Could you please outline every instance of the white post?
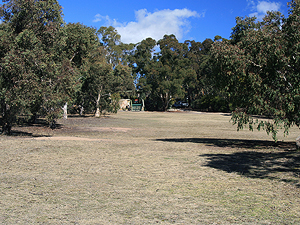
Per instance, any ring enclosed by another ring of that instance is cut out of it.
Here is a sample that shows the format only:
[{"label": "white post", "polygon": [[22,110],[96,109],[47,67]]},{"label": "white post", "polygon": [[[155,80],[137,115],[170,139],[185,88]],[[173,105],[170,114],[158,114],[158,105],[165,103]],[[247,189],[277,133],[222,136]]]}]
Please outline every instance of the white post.
[{"label": "white post", "polygon": [[67,111],[67,102],[66,102],[63,108],[63,118],[66,119],[68,118]]},{"label": "white post", "polygon": [[101,114],[100,109],[101,108],[97,107],[95,115],[96,118],[100,118]]},{"label": "white post", "polygon": [[296,139],[296,145],[297,149],[300,149],[300,137],[299,135]]}]

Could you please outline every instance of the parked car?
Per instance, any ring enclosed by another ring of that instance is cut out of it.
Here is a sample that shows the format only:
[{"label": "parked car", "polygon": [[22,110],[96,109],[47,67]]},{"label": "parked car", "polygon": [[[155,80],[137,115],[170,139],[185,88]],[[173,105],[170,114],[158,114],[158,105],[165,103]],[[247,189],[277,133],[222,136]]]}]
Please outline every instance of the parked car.
[{"label": "parked car", "polygon": [[189,106],[188,103],[180,101],[177,101],[174,105],[173,103],[173,107],[178,108],[187,108]]}]

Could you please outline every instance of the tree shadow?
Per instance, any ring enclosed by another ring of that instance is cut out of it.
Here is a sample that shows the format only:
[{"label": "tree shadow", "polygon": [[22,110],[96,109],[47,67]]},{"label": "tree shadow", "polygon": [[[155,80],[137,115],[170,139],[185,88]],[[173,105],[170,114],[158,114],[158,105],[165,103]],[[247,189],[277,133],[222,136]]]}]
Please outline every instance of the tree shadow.
[{"label": "tree shadow", "polygon": [[164,139],[156,139],[156,141],[173,142],[184,142],[201,143],[205,144],[208,146],[224,147],[237,148],[258,149],[263,149],[276,148],[284,150],[292,150],[296,149],[296,145],[295,142],[282,142],[280,141],[275,143],[274,141],[255,140],[237,139],[228,139],[208,138],[168,138]]},{"label": "tree shadow", "polygon": [[[35,121],[34,122],[26,120],[25,120],[21,118],[21,119],[18,120],[16,128],[17,127],[37,127],[50,128],[50,124],[44,119],[43,118],[39,118],[35,119]],[[60,129],[62,128],[62,124],[56,123],[55,125],[55,129]]]},{"label": "tree shadow", "polygon": [[241,152],[237,152],[230,154],[208,154],[198,155],[201,157],[205,157],[209,161],[204,165],[209,167],[225,171],[229,173],[234,172],[246,177],[255,178],[277,180],[285,182],[294,184],[298,187],[300,187],[300,152],[295,150],[290,151],[276,152],[261,152],[251,151]]},{"label": "tree shadow", "polygon": [[224,139],[202,138],[181,138],[179,139],[157,139],[158,141],[177,142],[182,142],[203,143],[211,146],[237,148],[242,148],[245,150],[219,154],[203,154],[198,157],[203,157],[207,159],[205,166],[231,173],[236,173],[242,176],[253,178],[276,180],[293,184],[300,189],[300,151],[296,151],[295,142],[279,142],[275,143],[271,141],[244,140],[236,139]]},{"label": "tree shadow", "polygon": [[[10,134],[3,134],[2,131],[1,127],[0,129],[0,135],[3,135],[13,137],[49,137],[49,135],[38,134],[37,135],[35,131],[39,131],[43,133],[52,130],[46,120],[45,120],[41,118],[36,119],[35,122],[31,122],[23,119],[22,118],[18,120],[17,124],[14,125],[11,130]],[[54,130],[58,130],[64,127],[63,126],[63,125],[58,123],[56,123]]]},{"label": "tree shadow", "polygon": [[16,137],[49,137],[52,135],[33,134],[35,133],[22,131],[17,130],[13,130],[12,129],[11,134],[5,136]]}]

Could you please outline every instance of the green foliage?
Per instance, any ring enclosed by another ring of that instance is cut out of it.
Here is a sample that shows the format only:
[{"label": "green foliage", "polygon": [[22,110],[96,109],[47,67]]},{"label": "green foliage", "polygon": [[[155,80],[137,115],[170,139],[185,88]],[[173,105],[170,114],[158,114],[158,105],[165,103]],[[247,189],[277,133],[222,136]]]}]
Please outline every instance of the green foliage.
[{"label": "green foliage", "polygon": [[[133,64],[137,64],[135,65],[137,66],[133,67],[133,71],[136,75],[136,79],[140,79],[143,80],[149,72],[150,68],[150,64],[152,59],[152,54],[153,54],[155,50],[154,49],[156,45],[156,41],[155,40],[151,38],[147,38],[136,45],[136,48],[133,54]],[[138,88],[140,89],[143,87],[139,86]],[[143,83],[145,82],[140,82]]]},{"label": "green foliage", "polygon": [[50,124],[54,124],[60,113],[60,109],[64,103],[68,99],[71,92],[74,74],[71,64],[64,57],[64,43],[63,21],[61,17],[61,8],[56,1],[37,1],[29,0],[27,1],[5,1],[6,3],[1,6],[1,18],[3,22],[1,25],[1,38],[7,38],[1,45],[2,50],[0,59],[1,73],[1,81],[0,86],[2,90],[1,95],[2,129],[3,132],[8,132],[13,123],[18,115],[35,114],[43,111]]},{"label": "green foliage", "polygon": [[290,126],[285,126],[285,123],[283,127],[281,126],[282,122],[280,119],[274,118],[268,118],[262,117],[259,119],[254,120],[253,116],[250,115],[240,109],[238,109],[234,111],[233,110],[231,120],[235,126],[236,124],[237,126],[237,131],[242,130],[248,125],[249,131],[253,131],[255,127],[258,130],[265,130],[269,136],[269,134],[271,134],[274,141],[277,142],[277,136],[279,129],[285,128],[284,129],[285,136],[286,135],[288,135]]},{"label": "green foliage", "polygon": [[[213,84],[210,77],[211,73],[210,53],[210,49],[213,43],[212,39],[207,39],[202,42],[189,41],[185,41],[185,43],[189,48],[187,53],[185,57],[189,60],[191,67],[192,72],[185,76],[183,85],[185,89],[186,93],[185,97],[189,100],[189,105],[197,105],[201,101],[198,99],[205,95],[209,95],[214,92],[212,88]],[[198,103],[194,103],[196,100]]]},{"label": "green foliage", "polygon": [[131,57],[132,52],[134,48],[134,44],[125,44],[121,42],[121,37],[120,35],[114,27],[110,26],[108,27],[101,27],[98,31],[99,36],[100,35],[101,39],[100,39],[102,44],[105,48],[106,52],[106,56],[107,62],[113,66],[114,67],[121,63],[121,64],[126,65],[130,63]]},{"label": "green foliage", "polygon": [[96,110],[97,108],[101,111],[106,108],[107,103],[104,99],[104,96],[108,96],[109,92],[111,91],[112,85],[111,83],[113,75],[111,66],[106,62],[105,58],[105,54],[103,54],[104,49],[100,46],[99,48],[89,53],[91,57],[87,57],[82,68],[82,76],[83,76],[82,80],[83,84],[82,85],[80,98],[82,103],[87,110],[89,109]]},{"label": "green foliage", "polygon": [[[212,84],[210,76],[211,69],[210,56],[210,49],[213,43],[212,39],[206,39],[203,43],[192,41],[186,41],[180,44],[174,35],[165,35],[162,39],[157,42],[150,38],[144,40],[140,43],[137,44],[133,57],[135,65],[132,70],[136,74],[137,84],[137,91],[147,97],[146,98],[145,105],[147,110],[166,110],[174,103],[175,99],[182,99],[187,100],[190,106],[193,102],[201,96],[205,94],[209,94],[212,90]],[[160,47],[160,52],[154,53],[156,44]]]},{"label": "green foliage", "polygon": [[[119,42],[120,37],[112,27],[102,28],[98,31],[93,28],[77,23],[64,24],[61,7],[56,0],[45,1],[37,0],[15,1],[7,0],[1,5],[0,14],[1,23],[0,27],[0,106],[2,133],[10,133],[12,126],[20,115],[33,118],[33,122],[38,114],[44,116],[52,128],[54,128],[56,119],[62,115],[62,107],[67,102],[75,103],[83,109],[107,109],[116,112],[116,102],[119,95],[134,89],[132,71],[128,65],[133,45],[126,45]],[[98,38],[99,33],[103,35],[102,44]],[[113,63],[108,64],[107,59]]]},{"label": "green foliage", "polygon": [[[140,76],[138,86],[139,91],[145,93],[148,98],[146,104],[147,109],[160,110],[166,111],[169,108],[171,100],[175,98],[184,98],[185,90],[183,84],[185,77],[195,77],[194,70],[190,68],[190,61],[184,56],[188,50],[188,48],[186,44],[179,43],[174,35],[165,35],[163,39],[159,40],[157,44],[160,46],[160,52],[152,57],[151,53],[153,52],[155,41],[151,39],[147,39],[137,46],[137,49],[135,53],[135,57],[137,65],[135,71]],[[149,103],[152,106],[147,106]]]},{"label": "green foliage", "polygon": [[113,93],[110,97],[111,101],[110,105],[109,103],[108,111],[113,113],[117,113],[117,112],[120,108],[119,101],[121,98],[120,94],[118,93]]},{"label": "green foliage", "polygon": [[128,66],[120,64],[113,68],[111,64],[106,61],[106,56],[104,47],[97,47],[99,48],[89,52],[89,56],[86,58],[82,67],[82,85],[81,90],[78,96],[78,100],[80,105],[84,106],[86,111],[91,111],[96,112],[98,117],[102,112],[104,110],[115,112],[117,111],[117,106],[118,102],[117,98],[121,95],[125,95],[129,92],[132,92],[134,88],[131,68]]},{"label": "green foliage", "polygon": [[228,101],[223,97],[219,95],[207,94],[209,95],[205,95],[201,98],[194,101],[192,105],[192,108],[197,110],[213,112],[227,112],[231,109],[230,108]]},{"label": "green foliage", "polygon": [[87,58],[89,53],[100,46],[99,37],[98,39],[98,34],[95,28],[88,27],[82,24],[78,23],[70,23],[65,26],[64,31],[66,36],[66,40],[65,51],[68,59],[79,69],[81,68],[84,62],[85,58]]},{"label": "green foliage", "polygon": [[273,135],[274,141],[279,128],[283,127],[287,133],[289,127],[294,124],[299,126],[300,111],[299,96],[300,88],[299,59],[300,33],[299,6],[295,1],[290,2],[291,8],[289,17],[286,19],[278,12],[269,12],[264,18],[262,22],[258,22],[253,18],[237,18],[237,24],[233,31],[230,41],[215,42],[212,48],[212,58],[214,65],[214,69],[215,81],[221,90],[225,90],[233,105],[243,109],[243,113],[233,113],[233,122],[238,125],[238,129],[244,128],[242,126],[248,124],[250,129],[254,126],[250,115],[254,114],[266,116],[273,119],[267,122],[259,123],[258,129],[262,128]]},{"label": "green foliage", "polygon": [[116,66],[113,71],[113,76],[112,91],[115,92],[122,94],[122,96],[129,97],[128,94],[128,93],[132,93],[134,90],[135,89],[133,81],[132,70],[129,66],[120,64]]}]

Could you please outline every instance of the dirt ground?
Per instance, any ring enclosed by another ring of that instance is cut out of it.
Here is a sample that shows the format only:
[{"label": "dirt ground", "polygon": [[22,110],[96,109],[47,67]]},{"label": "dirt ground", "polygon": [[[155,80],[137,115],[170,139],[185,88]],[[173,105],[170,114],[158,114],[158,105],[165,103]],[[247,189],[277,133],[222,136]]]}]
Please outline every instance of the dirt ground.
[{"label": "dirt ground", "polygon": [[177,112],[119,112],[99,119],[91,117],[70,117],[66,120],[60,120],[58,129],[52,130],[42,125],[14,127],[12,136],[0,136],[0,224],[300,224],[300,152],[295,149],[295,139],[300,133],[298,128],[292,128],[289,137],[279,136],[280,142],[276,143],[263,131],[238,131],[230,122],[230,115],[215,113]]}]

